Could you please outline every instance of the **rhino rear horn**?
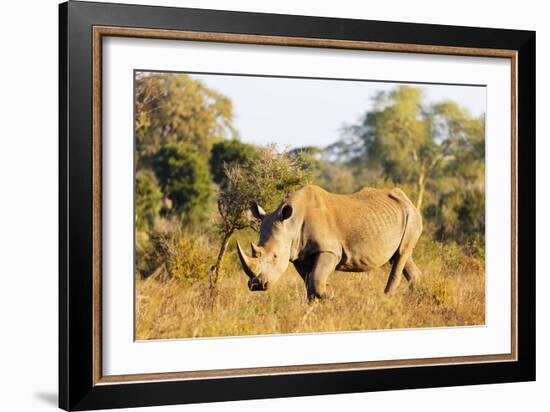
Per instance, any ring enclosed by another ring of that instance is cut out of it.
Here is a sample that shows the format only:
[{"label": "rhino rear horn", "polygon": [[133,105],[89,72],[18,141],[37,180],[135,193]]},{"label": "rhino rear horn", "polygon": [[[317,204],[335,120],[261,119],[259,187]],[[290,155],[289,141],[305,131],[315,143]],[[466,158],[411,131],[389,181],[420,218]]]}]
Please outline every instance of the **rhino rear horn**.
[{"label": "rhino rear horn", "polygon": [[251,242],[250,244],[251,248],[252,256],[253,258],[260,257],[261,255],[261,249],[260,247],[255,245],[255,244]]},{"label": "rhino rear horn", "polygon": [[261,220],[265,217],[266,213],[263,209],[258,203],[254,202],[253,202],[250,209],[253,216],[258,219]]}]

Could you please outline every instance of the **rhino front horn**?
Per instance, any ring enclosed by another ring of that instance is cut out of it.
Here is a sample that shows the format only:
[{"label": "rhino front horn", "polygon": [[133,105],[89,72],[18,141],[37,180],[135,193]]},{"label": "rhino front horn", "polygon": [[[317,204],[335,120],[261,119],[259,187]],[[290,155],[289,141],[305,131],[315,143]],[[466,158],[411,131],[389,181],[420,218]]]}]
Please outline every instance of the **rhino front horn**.
[{"label": "rhino front horn", "polygon": [[256,277],[256,275],[254,271],[254,269],[256,269],[257,264],[254,258],[248,257],[242,249],[238,241],[237,242],[237,249],[238,255],[242,265],[244,272],[252,279]]}]

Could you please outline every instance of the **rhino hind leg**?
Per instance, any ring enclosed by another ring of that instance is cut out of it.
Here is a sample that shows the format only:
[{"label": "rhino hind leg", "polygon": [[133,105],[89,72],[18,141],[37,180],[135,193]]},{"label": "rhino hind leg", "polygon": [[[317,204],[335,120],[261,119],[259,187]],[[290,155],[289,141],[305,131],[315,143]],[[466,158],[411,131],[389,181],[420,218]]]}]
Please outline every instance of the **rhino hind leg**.
[{"label": "rhino hind leg", "polygon": [[408,281],[410,286],[413,287],[417,284],[421,274],[421,272],[415,263],[411,255],[408,260],[406,262],[403,271],[404,276],[407,280]]},{"label": "rhino hind leg", "polygon": [[[420,270],[415,263],[411,255],[404,265],[403,271],[403,275],[407,281],[410,285],[412,287],[417,283],[421,275],[421,271]],[[390,265],[394,265],[395,261],[399,255],[397,252],[389,261]]]},{"label": "rhino hind leg", "polygon": [[385,294],[393,294],[397,288],[402,274],[409,282],[412,286],[416,282],[420,274],[418,269],[412,258],[412,252],[422,232],[422,217],[416,208],[408,201],[406,204],[405,223],[405,227],[399,247],[392,259],[392,267],[385,290]]},{"label": "rhino hind leg", "polygon": [[393,261],[392,267],[384,293],[389,294],[393,294],[397,288],[405,267],[405,265],[410,257],[411,253],[398,253],[394,256]]}]

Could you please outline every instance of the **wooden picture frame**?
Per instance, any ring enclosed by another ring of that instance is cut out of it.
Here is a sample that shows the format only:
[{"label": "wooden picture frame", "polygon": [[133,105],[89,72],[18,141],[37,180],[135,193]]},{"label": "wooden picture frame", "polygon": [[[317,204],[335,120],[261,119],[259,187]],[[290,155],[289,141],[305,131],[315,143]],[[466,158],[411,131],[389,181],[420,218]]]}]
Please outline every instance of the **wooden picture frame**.
[{"label": "wooden picture frame", "polygon": [[[523,381],[535,379],[535,85],[535,32],[523,31],[296,16],[80,2],[60,4],[59,47],[60,126],[59,163],[60,207],[59,292],[59,407],[68,410],[80,410],[326,394]],[[504,354],[324,364],[104,376],[102,372],[102,272],[102,180],[107,179],[102,174],[102,39],[109,36],[121,37],[340,49],[367,50],[443,55],[492,57],[510,59],[512,70],[511,141],[512,227],[511,320],[511,353]]]}]

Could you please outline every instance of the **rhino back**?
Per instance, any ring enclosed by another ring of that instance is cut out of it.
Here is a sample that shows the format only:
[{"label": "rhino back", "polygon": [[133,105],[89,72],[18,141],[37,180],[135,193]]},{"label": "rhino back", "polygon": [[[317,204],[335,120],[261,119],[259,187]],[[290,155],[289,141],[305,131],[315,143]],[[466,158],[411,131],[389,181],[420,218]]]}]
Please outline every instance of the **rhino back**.
[{"label": "rhino back", "polygon": [[305,211],[303,229],[303,234],[307,239],[307,243],[318,251],[328,251],[336,254],[342,258],[338,270],[361,271],[380,266],[387,262],[393,255],[399,247],[404,232],[406,208],[410,202],[404,193],[397,189],[375,189],[367,188],[351,195],[340,195],[327,192],[320,188],[310,189],[305,192],[301,203],[305,203]]}]

